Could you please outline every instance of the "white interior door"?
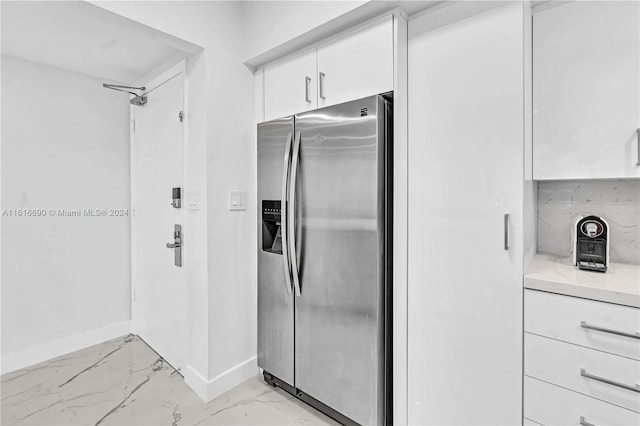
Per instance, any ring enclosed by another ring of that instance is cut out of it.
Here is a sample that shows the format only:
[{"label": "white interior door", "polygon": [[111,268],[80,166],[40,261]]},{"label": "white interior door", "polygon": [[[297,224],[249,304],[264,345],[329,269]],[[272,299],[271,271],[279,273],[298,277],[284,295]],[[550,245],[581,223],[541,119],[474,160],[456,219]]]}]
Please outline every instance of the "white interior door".
[{"label": "white interior door", "polygon": [[184,268],[174,264],[175,249],[167,248],[166,244],[174,242],[174,225],[184,225],[183,208],[172,207],[172,188],[180,186],[184,197],[184,133],[180,115],[184,108],[184,66],[173,68],[146,85],[148,101],[145,105],[132,107],[134,122],[132,157],[133,205],[133,232],[134,238],[133,255],[133,311],[134,331],[177,370],[184,366],[186,342],[186,282]]}]

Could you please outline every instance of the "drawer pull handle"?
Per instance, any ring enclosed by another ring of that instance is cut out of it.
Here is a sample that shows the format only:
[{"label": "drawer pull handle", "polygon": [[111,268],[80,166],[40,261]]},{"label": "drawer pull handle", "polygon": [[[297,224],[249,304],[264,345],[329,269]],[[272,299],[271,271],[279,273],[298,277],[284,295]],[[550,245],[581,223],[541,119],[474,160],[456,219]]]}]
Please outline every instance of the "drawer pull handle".
[{"label": "drawer pull handle", "polygon": [[595,426],[595,425],[589,422],[584,418],[586,417],[581,416],[580,419],[580,425],[583,426]]},{"label": "drawer pull handle", "polygon": [[635,334],[604,328],[587,324],[585,321],[581,321],[581,327],[586,329],[598,331],[607,333],[635,339],[640,339],[640,333],[636,332]]},{"label": "drawer pull handle", "polygon": [[590,374],[585,371],[585,369],[580,369],[580,375],[585,378],[597,381],[631,391],[635,392],[640,393],[640,385],[636,384],[634,386],[628,385],[621,383],[608,379]]}]

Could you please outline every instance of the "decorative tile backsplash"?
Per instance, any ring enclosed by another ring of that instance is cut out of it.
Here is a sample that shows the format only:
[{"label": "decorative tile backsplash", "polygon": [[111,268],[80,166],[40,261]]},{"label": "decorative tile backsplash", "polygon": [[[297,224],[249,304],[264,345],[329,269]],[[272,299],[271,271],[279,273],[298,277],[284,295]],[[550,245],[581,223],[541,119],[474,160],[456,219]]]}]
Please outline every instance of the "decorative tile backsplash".
[{"label": "decorative tile backsplash", "polygon": [[603,217],[610,226],[610,256],[612,262],[640,264],[640,180],[595,180],[573,181],[538,181],[538,251],[563,256],[571,256],[571,231],[579,215],[594,215]]}]

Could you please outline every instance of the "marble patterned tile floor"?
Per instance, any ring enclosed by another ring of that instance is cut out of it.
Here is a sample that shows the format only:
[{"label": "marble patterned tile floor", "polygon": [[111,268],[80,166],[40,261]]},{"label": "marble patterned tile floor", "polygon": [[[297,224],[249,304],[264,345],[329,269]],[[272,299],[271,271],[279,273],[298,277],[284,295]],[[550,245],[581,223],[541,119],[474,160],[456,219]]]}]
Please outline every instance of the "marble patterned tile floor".
[{"label": "marble patterned tile floor", "polygon": [[294,398],[282,390],[267,385],[260,376],[256,376],[206,404],[185,384],[182,377],[138,337],[131,335],[116,339],[1,376],[0,380],[1,424],[6,425],[180,425],[338,425],[335,421]]}]

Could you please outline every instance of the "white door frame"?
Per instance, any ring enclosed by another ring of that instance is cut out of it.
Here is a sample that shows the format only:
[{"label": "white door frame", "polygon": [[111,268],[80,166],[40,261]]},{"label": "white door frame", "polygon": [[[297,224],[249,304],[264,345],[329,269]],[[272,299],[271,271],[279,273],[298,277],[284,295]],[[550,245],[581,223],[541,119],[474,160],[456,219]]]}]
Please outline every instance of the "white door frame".
[{"label": "white door frame", "polygon": [[[188,181],[187,180],[187,148],[188,144],[187,139],[188,114],[187,109],[187,85],[186,60],[181,61],[162,72],[148,83],[146,87],[150,91],[162,83],[181,73],[184,75],[184,85],[183,92],[184,96],[183,107],[184,116],[183,127],[183,187],[181,191],[182,207],[179,212],[182,225],[183,235],[187,235],[187,242],[183,244],[183,264],[181,271],[184,276],[185,312],[184,325],[185,343],[187,343],[189,334],[188,309],[188,287],[189,283],[187,271],[188,259],[188,229],[185,210],[187,206],[186,199]],[[130,193],[131,213],[130,217],[131,235],[131,333],[137,334],[139,329],[139,312],[136,299],[137,277],[136,226],[135,207],[136,203],[135,182],[136,170],[134,165],[135,123],[135,109],[140,107],[130,105]],[[188,364],[188,343],[184,344],[184,362],[183,371]]]}]

